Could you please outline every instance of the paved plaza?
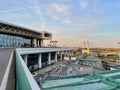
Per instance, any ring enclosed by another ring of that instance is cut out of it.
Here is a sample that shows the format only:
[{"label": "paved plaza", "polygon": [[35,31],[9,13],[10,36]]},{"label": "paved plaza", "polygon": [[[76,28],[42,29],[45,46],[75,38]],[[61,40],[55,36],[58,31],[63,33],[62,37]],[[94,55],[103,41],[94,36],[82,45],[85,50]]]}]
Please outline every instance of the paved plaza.
[{"label": "paved plaza", "polygon": [[[98,72],[104,70],[100,59],[94,56],[90,56],[92,55],[88,56],[87,55],[86,59],[91,61],[86,61],[82,62],[84,61],[81,62],[80,60],[72,61],[71,60],[67,61],[68,60],[59,61],[55,64],[49,66],[45,68],[41,69],[37,71],[36,70],[37,76],[34,78],[38,81],[42,79],[43,80],[55,78],[62,77],[70,76],[79,75],[90,73],[94,72]],[[96,60],[96,62],[92,62],[91,60]]]}]

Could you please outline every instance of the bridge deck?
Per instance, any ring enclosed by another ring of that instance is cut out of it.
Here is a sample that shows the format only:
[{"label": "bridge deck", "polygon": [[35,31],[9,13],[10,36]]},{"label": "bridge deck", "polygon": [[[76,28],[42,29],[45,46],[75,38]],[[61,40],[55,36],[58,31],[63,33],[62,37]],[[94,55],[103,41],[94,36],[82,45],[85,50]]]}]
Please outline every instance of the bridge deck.
[{"label": "bridge deck", "polygon": [[0,86],[2,83],[3,79],[5,75],[5,73],[9,63],[13,50],[14,49],[7,49],[3,48],[5,49],[1,48],[0,49]]}]

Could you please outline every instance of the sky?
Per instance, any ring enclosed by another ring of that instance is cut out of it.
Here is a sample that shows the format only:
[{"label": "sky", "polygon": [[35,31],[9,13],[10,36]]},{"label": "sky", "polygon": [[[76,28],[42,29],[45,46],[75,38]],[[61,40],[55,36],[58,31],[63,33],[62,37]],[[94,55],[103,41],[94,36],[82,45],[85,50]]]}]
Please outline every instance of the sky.
[{"label": "sky", "polygon": [[[57,40],[58,42],[58,46],[68,46],[72,47],[75,46],[82,47],[82,44],[84,40],[88,40],[89,42],[89,46],[92,47],[112,47],[114,48],[119,46],[117,42],[120,42],[120,0],[2,0],[0,4],[0,21],[8,22],[14,24],[26,27],[35,30],[44,30],[52,33],[53,37],[52,40]],[[46,45],[50,41],[45,41]]]}]

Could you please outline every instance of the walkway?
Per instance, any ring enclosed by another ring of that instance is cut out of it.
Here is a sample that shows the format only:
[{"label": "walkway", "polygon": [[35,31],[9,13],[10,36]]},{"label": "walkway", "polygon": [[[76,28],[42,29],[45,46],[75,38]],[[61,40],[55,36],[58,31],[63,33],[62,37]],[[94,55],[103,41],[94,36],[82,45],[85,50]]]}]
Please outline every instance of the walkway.
[{"label": "walkway", "polygon": [[[11,71],[11,67],[13,55],[14,50],[12,49],[10,49],[6,48],[8,49],[4,48],[0,48],[0,87],[1,85],[0,90],[2,88],[2,90],[5,90],[3,88],[6,88],[4,87],[7,83],[8,85],[8,80],[7,82],[9,75],[10,77],[9,73],[13,73],[9,71]],[[11,87],[13,87],[12,85]],[[14,76],[14,75],[13,74],[13,76]],[[14,83],[14,82],[13,81],[13,83]]]}]

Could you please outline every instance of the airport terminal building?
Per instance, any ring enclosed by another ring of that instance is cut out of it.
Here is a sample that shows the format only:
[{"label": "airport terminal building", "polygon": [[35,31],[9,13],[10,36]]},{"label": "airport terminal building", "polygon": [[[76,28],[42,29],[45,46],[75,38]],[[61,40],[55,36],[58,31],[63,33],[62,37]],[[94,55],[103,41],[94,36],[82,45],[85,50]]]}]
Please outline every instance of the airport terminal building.
[{"label": "airport terminal building", "polygon": [[[37,84],[33,78],[31,74],[32,71],[46,67],[54,63],[57,63],[57,61],[64,58],[64,55],[70,55],[72,50],[77,50],[77,48],[73,48],[51,47],[44,47],[43,42],[43,40],[50,40],[52,39],[52,35],[50,32],[44,31],[37,31],[33,30],[23,27],[4,22],[0,22],[0,57],[0,67],[1,69],[2,74],[0,74],[0,85],[1,83],[0,89],[3,90],[10,90],[8,89],[15,90],[13,89],[22,90],[40,90],[39,86]],[[3,67],[1,67],[1,66],[5,66]],[[34,89],[32,88],[35,87]],[[11,83],[12,82],[14,83]]]},{"label": "airport terminal building", "polygon": [[[70,56],[74,53],[71,52],[74,50],[79,50],[78,48],[64,47],[43,47],[43,40],[51,40],[52,38],[52,34],[46,31],[36,31],[23,27],[3,22],[0,22],[0,90],[62,90],[66,90],[64,89],[72,90],[74,89],[77,90],[116,90],[120,89],[120,70],[107,71],[90,73],[91,74],[85,74],[74,76],[61,77],[53,79],[46,80],[42,79],[42,81],[39,77],[39,83],[36,81],[32,74],[36,69],[40,70],[50,66],[50,65],[58,63],[58,60],[65,60],[65,56]],[[83,60],[84,62],[82,63],[86,63],[91,60],[88,60]],[[92,60],[93,62],[97,62],[93,60]],[[77,66],[76,62],[74,65],[76,65]],[[74,68],[74,72],[76,68]],[[58,72],[58,68],[57,74],[59,74]]]},{"label": "airport terminal building", "polygon": [[43,40],[50,40],[52,38],[52,34],[48,32],[44,31],[35,31],[34,29],[34,31],[30,29],[21,27],[19,26],[14,25],[6,23],[0,23],[0,46],[13,47],[42,47],[43,43]]}]

